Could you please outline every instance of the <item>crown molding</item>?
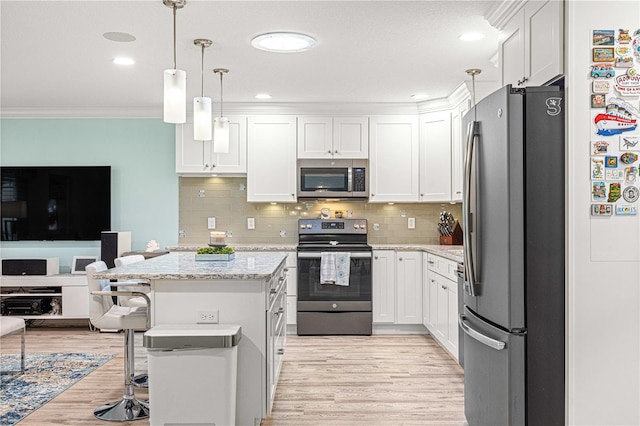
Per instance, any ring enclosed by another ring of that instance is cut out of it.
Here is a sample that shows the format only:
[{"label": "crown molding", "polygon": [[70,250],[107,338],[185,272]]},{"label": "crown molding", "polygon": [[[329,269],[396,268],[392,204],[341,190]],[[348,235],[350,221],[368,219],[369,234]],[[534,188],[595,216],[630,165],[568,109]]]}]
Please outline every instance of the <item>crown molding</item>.
[{"label": "crown molding", "polygon": [[[304,115],[327,115],[331,116],[352,115],[402,115],[415,114],[419,111],[416,103],[267,103],[231,103],[225,103],[225,114],[230,115],[265,115],[269,114]],[[145,118],[162,119],[162,108],[68,108],[64,109],[56,108],[1,108],[0,113],[0,118],[119,118],[138,119]],[[192,115],[191,107],[187,109],[187,114]]]},{"label": "crown molding", "polygon": [[524,6],[527,0],[501,0],[493,3],[493,4],[487,11],[484,16],[491,26],[501,31],[509,20]]}]

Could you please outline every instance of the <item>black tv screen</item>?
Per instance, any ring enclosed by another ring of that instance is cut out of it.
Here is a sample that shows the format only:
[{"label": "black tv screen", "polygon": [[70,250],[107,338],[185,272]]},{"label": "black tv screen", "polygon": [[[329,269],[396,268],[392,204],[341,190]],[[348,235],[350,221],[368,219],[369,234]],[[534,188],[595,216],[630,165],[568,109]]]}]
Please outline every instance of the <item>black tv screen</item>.
[{"label": "black tv screen", "polygon": [[0,207],[1,223],[1,241],[39,240],[44,241],[70,240],[81,241],[101,240],[101,232],[111,230],[111,203],[110,166],[49,166],[42,167],[1,167],[1,203]]}]

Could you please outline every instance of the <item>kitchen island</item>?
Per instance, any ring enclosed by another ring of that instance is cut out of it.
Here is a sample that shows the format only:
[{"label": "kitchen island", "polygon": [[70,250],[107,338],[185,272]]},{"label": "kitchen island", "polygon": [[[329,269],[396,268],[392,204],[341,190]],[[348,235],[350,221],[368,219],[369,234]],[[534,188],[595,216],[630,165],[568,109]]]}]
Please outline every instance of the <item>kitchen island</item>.
[{"label": "kitchen island", "polygon": [[152,325],[165,324],[195,324],[200,311],[217,312],[220,323],[242,325],[242,338],[238,346],[238,369],[236,423],[243,425],[259,425],[261,420],[269,415],[283,358],[286,335],[286,275],[285,266],[286,252],[238,252],[232,261],[196,261],[194,252],[174,252],[141,262],[111,269],[95,276],[101,279],[121,280],[128,279],[148,279],[151,286],[151,311]]}]

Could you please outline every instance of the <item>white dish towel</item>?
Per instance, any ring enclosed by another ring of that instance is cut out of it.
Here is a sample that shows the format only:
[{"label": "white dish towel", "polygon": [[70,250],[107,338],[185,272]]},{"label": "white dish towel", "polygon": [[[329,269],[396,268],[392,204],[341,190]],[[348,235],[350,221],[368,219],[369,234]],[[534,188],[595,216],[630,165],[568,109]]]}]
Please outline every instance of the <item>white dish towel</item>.
[{"label": "white dish towel", "polygon": [[336,252],[321,252],[320,278],[320,284],[335,284],[337,279],[336,262]]},{"label": "white dish towel", "polygon": [[341,286],[349,286],[350,270],[350,252],[335,252],[335,259],[336,279],[335,284]]}]

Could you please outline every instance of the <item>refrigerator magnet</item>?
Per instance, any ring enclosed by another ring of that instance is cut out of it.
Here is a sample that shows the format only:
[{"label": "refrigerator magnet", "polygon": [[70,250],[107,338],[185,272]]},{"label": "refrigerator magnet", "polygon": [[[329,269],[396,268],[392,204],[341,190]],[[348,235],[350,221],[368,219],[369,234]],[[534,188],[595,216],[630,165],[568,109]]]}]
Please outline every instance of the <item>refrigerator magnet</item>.
[{"label": "refrigerator magnet", "polygon": [[610,204],[592,204],[591,207],[591,215],[594,216],[611,216],[612,214],[612,205]]},{"label": "refrigerator magnet", "polygon": [[622,74],[614,78],[614,89],[624,96],[631,96],[640,94],[640,75],[630,76],[626,74]]},{"label": "refrigerator magnet", "polygon": [[615,57],[614,52],[614,47],[594,47],[592,53],[592,58],[593,62],[600,62],[598,63],[607,62],[613,62]]},{"label": "refrigerator magnet", "polygon": [[595,141],[597,142],[592,142],[592,154],[595,155],[603,155],[608,153],[608,151],[609,143],[605,141]]},{"label": "refrigerator magnet", "polygon": [[604,179],[604,159],[601,157],[592,157],[591,160],[591,179]]},{"label": "refrigerator magnet", "polygon": [[629,68],[633,67],[634,63],[634,61],[632,56],[617,56],[615,57],[614,66],[617,68]]},{"label": "refrigerator magnet", "polygon": [[635,182],[637,177],[638,171],[637,167],[631,166],[633,167],[628,167],[624,169],[625,171],[625,182],[628,183],[633,183]]},{"label": "refrigerator magnet", "polygon": [[593,38],[592,42],[594,46],[613,46],[615,39],[615,30],[593,30]]},{"label": "refrigerator magnet", "polygon": [[621,136],[619,137],[620,143],[620,150],[625,151],[636,150],[638,149],[639,136]]},{"label": "refrigerator magnet", "polygon": [[596,94],[607,94],[609,93],[611,89],[611,85],[609,80],[593,80],[592,83],[592,92]]},{"label": "refrigerator magnet", "polygon": [[629,30],[627,29],[619,29],[618,32],[618,38],[616,41],[620,44],[629,44],[631,41],[631,37],[629,34]]},{"label": "refrigerator magnet", "polygon": [[620,157],[620,161],[625,164],[631,164],[638,160],[638,154],[631,152],[624,152]]},{"label": "refrigerator magnet", "polygon": [[607,201],[610,202],[616,202],[621,196],[621,184],[619,183],[610,183],[609,189],[609,193]]},{"label": "refrigerator magnet", "polygon": [[618,164],[618,158],[615,156],[605,156],[605,167],[608,168],[617,168]]},{"label": "refrigerator magnet", "polygon": [[591,108],[605,108],[606,104],[606,95],[604,94],[592,94],[591,97]]},{"label": "refrigerator magnet", "polygon": [[623,193],[624,200],[630,203],[636,202],[639,199],[640,195],[640,191],[637,187],[633,186],[630,186],[626,187]]},{"label": "refrigerator magnet", "polygon": [[607,187],[605,181],[592,181],[592,201],[607,201]]},{"label": "refrigerator magnet", "polygon": [[624,176],[625,176],[624,170],[620,169],[606,169],[605,174],[605,179],[608,181],[620,181],[624,180]]},{"label": "refrigerator magnet", "polygon": [[633,215],[633,216],[637,215],[637,206],[633,205],[622,204],[616,206],[616,215]]}]

